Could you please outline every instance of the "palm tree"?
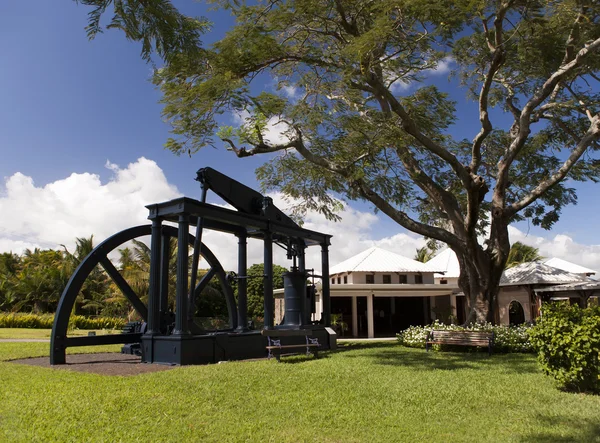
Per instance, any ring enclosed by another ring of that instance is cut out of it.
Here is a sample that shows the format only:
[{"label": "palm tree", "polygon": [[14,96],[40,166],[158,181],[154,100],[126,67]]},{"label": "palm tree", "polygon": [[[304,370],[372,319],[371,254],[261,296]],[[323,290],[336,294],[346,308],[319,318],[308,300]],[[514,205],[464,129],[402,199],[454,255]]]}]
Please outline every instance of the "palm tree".
[{"label": "palm tree", "polygon": [[539,254],[539,249],[525,244],[520,242],[516,242],[511,245],[506,265],[507,269],[518,265],[523,263],[537,261],[542,260],[544,257]]},{"label": "palm tree", "polygon": [[424,263],[428,261],[434,256],[436,251],[431,249],[427,246],[418,249],[416,249],[416,253],[414,259],[415,260]]}]

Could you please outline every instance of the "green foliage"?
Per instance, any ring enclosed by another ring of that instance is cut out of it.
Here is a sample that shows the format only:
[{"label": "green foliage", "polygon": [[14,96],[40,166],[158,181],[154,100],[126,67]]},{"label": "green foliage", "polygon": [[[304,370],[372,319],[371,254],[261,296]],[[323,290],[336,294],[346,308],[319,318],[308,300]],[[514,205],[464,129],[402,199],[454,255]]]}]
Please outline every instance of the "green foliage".
[{"label": "green foliage", "polygon": [[190,18],[180,13],[169,0],[149,0],[145,1],[131,0],[73,0],[77,3],[94,7],[88,14],[89,22],[86,30],[89,38],[94,39],[98,33],[102,33],[101,19],[112,4],[114,13],[106,29],[121,29],[129,40],[142,42],[142,57],[149,62],[153,51],[164,59],[168,61],[182,51],[188,54],[198,53],[200,42],[200,35],[207,29],[208,25],[204,19]]},{"label": "green foliage", "polygon": [[21,328],[44,329],[48,329],[52,328],[54,317],[54,315],[48,314],[41,314],[9,313],[0,313],[0,328]]},{"label": "green foliage", "polygon": [[[534,351],[529,336],[531,327],[526,325],[507,326],[503,325],[492,325],[491,323],[479,324],[471,324],[466,327],[455,325],[445,325],[436,320],[435,322],[428,326],[412,326],[397,334],[397,338],[400,344],[404,346],[424,349],[428,333],[432,330],[469,331],[494,332],[494,352],[513,353],[529,353]],[[449,350],[468,350],[468,348],[458,348],[454,346],[450,347],[446,345],[435,345],[433,349]]]},{"label": "green foliage", "polygon": [[[248,268],[247,274],[249,278],[247,280],[248,308],[248,318],[264,318],[264,264],[254,264]],[[279,265],[273,264],[273,289],[278,289],[283,288],[283,274],[289,270]]]},{"label": "green foliage", "polygon": [[[49,329],[53,327],[54,315],[50,314],[36,314],[14,313],[0,313],[0,328],[21,328],[44,329]],[[69,329],[83,329],[87,330],[100,329],[120,329],[126,324],[127,320],[123,318],[106,317],[90,318],[78,315],[71,315],[69,322]]]},{"label": "green foliage", "polygon": [[538,358],[545,373],[553,377],[561,388],[571,391],[584,392],[600,392],[600,307],[581,308],[560,303],[554,303],[543,306],[542,315],[537,324],[530,332],[532,344],[538,353]]},{"label": "green foliage", "polygon": [[518,265],[522,263],[537,261],[542,260],[544,257],[539,254],[539,249],[522,243],[517,241],[511,245],[506,265],[506,268],[510,268]]}]

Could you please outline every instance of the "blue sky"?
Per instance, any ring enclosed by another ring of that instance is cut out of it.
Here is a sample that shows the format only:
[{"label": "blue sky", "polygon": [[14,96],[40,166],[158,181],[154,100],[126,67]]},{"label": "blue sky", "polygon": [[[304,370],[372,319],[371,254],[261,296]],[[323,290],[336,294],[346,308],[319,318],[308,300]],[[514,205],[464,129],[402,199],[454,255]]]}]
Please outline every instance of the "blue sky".
[{"label": "blue sky", "polygon": [[[31,178],[38,190],[58,181],[64,180],[72,174],[97,174],[103,186],[115,178],[115,169],[105,167],[107,160],[124,170],[142,156],[155,162],[170,184],[176,186],[180,193],[193,197],[199,196],[198,184],[193,180],[198,167],[211,166],[255,188],[254,170],[261,162],[262,158],[238,159],[223,149],[206,149],[190,158],[185,156],[177,157],[162,148],[170,129],[161,119],[160,94],[150,82],[151,67],[140,58],[140,46],[125,39],[119,31],[108,31],[89,42],[84,29],[88,8],[71,1],[30,0],[13,2],[0,2],[0,35],[2,60],[0,67],[0,210],[7,179],[18,173]],[[600,187],[592,184],[578,185],[579,205],[566,208],[560,221],[550,233],[533,228],[529,232],[531,243],[546,241],[551,243],[557,235],[566,235],[577,244],[590,247],[600,244],[600,237],[593,214],[597,213]],[[181,0],[174,3],[189,15],[205,15],[214,22],[213,31],[202,40],[207,44],[224,33],[232,19],[223,13],[208,12],[202,4],[187,0]],[[371,219],[371,229],[361,234],[370,242],[387,239],[405,231],[379,214],[378,219]],[[454,92],[456,98],[461,99],[460,114],[465,119],[456,125],[454,132],[470,138],[477,132],[477,113],[475,105],[462,101],[460,93]],[[21,234],[0,225],[0,237],[25,238],[34,244],[36,239],[25,232]],[[352,207],[361,214],[369,212],[368,205],[357,204]],[[448,88],[446,76],[430,79]],[[13,217],[5,208],[15,208],[6,204],[0,218]],[[526,222],[516,226],[523,234],[529,229]],[[33,194],[24,193],[24,200],[36,198]]]}]

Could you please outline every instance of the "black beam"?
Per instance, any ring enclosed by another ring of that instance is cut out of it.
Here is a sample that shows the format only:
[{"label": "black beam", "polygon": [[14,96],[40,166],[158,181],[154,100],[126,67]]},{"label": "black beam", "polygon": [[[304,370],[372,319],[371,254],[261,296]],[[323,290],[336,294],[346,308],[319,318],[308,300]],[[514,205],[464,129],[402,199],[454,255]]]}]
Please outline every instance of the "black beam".
[{"label": "black beam", "polygon": [[271,233],[267,231],[264,234],[264,272],[265,272],[263,288],[264,288],[264,329],[272,329],[274,325],[274,312],[273,289],[273,246]]},{"label": "black beam", "polygon": [[189,238],[189,218],[181,214],[178,221],[178,241],[177,264],[176,299],[176,318],[175,329],[172,335],[185,335],[189,334],[188,323],[188,311],[187,307],[188,295],[188,260]]},{"label": "black beam", "polygon": [[[299,227],[290,226],[280,222],[272,221],[260,216],[240,212],[200,202],[189,198],[183,197],[175,200],[147,206],[150,219],[160,217],[172,221],[177,221],[179,216],[185,214],[195,217],[201,216],[204,220],[205,228],[210,229],[210,221],[218,222],[212,225],[221,227],[215,229],[233,233],[240,233],[240,227],[264,231],[269,230],[272,235],[281,235],[293,238],[301,238],[314,245],[324,243],[329,244],[331,236],[314,231],[307,230]],[[235,230],[231,225],[236,226]]]},{"label": "black beam", "polygon": [[92,336],[70,337],[63,339],[65,347],[75,347],[101,345],[120,344],[134,343],[140,342],[142,334],[140,333],[131,333],[129,334],[113,334]]},{"label": "black beam", "polygon": [[161,267],[160,264],[162,240],[162,222],[160,218],[152,219],[151,239],[149,287],[148,302],[148,321],[147,334],[156,334],[160,332],[160,323],[159,319],[160,299]]},{"label": "black beam", "polygon": [[129,301],[144,321],[148,322],[148,309],[138,297],[135,292],[108,258],[105,256],[100,259],[100,263],[101,265],[124,295]]},{"label": "black beam", "polygon": [[[305,248],[304,242],[298,242],[296,248],[298,255],[298,270],[303,273],[306,273]],[[306,289],[302,297],[301,307],[302,317],[301,321],[302,325],[310,324],[310,316],[311,314],[308,308],[309,302],[308,304]]]},{"label": "black beam", "polygon": [[329,271],[329,267],[328,244],[321,244],[322,268],[322,280],[322,320],[324,325],[328,327],[331,326],[331,313],[330,290]]},{"label": "black beam", "polygon": [[159,326],[162,333],[166,332],[167,314],[169,310],[168,302],[170,262],[171,256],[171,237],[163,230],[161,241],[161,254],[160,275],[160,279]]},{"label": "black beam", "polygon": [[241,233],[238,237],[238,276],[239,278],[237,282],[238,292],[238,304],[237,308],[238,322],[238,329],[243,330],[247,329],[247,236]]}]

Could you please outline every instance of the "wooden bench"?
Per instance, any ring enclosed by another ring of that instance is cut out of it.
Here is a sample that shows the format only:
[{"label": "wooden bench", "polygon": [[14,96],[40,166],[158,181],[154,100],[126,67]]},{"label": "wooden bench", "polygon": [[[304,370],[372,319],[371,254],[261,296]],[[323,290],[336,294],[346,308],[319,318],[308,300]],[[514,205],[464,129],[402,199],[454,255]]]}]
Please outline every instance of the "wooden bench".
[{"label": "wooden bench", "polygon": [[426,351],[428,352],[430,347],[434,344],[484,347],[488,347],[488,354],[491,355],[494,341],[494,332],[470,331],[459,331],[437,330],[431,330],[428,334],[426,341]]},{"label": "wooden bench", "polygon": [[[281,355],[291,355],[305,352],[307,356],[313,355],[318,359],[318,348],[321,346],[318,341],[318,338],[311,338],[312,331],[308,330],[263,330],[262,335],[267,336],[268,344],[265,349],[268,351],[268,359],[275,357],[279,363]],[[291,336],[305,336],[305,343],[291,344],[281,344],[282,337],[288,337]]]}]

